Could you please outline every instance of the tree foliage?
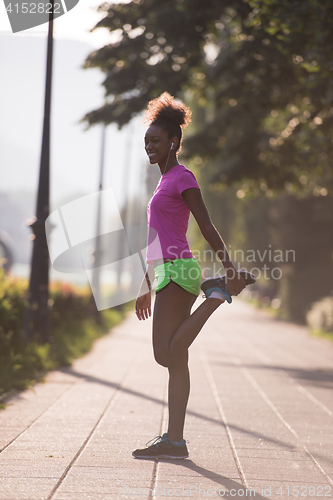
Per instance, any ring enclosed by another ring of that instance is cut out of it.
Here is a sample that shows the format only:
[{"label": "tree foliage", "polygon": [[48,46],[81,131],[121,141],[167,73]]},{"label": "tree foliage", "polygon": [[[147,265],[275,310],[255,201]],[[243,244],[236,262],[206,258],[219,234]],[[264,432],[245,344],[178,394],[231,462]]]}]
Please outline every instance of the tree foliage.
[{"label": "tree foliage", "polygon": [[267,247],[296,250],[296,261],[284,270],[283,279],[273,284],[272,293],[278,293],[282,300],[281,310],[287,318],[302,321],[311,303],[332,292],[332,238],[329,229],[332,225],[333,158],[333,0],[173,0],[133,0],[127,4],[104,4],[99,7],[106,15],[94,28],[103,27],[118,35],[118,40],[90,54],[84,64],[85,68],[100,68],[105,74],[106,105],[87,114],[82,120],[90,126],[100,122],[117,123],[121,127],[145,108],[149,100],[166,91],[184,100],[193,110],[192,123],[187,130],[182,153],[198,176],[212,218],[228,243],[244,249],[255,248],[264,252]]},{"label": "tree foliage", "polygon": [[333,3],[329,0],[204,0],[134,0],[127,4],[102,4],[99,9],[105,12],[105,17],[94,28],[104,27],[119,34],[119,40],[91,53],[85,61],[84,68],[99,67],[105,74],[104,86],[107,100],[104,106],[87,114],[83,119],[89,126],[99,122],[125,124],[135,115],[143,110],[150,99],[165,91],[182,98],[194,108],[194,126],[183,147],[186,158],[195,157],[198,164],[208,165],[207,172],[212,183],[217,185],[236,182],[241,183],[241,192],[263,192],[269,197],[275,189],[284,189],[291,193],[301,191],[306,194],[325,195],[333,188],[332,152],[333,110]]}]

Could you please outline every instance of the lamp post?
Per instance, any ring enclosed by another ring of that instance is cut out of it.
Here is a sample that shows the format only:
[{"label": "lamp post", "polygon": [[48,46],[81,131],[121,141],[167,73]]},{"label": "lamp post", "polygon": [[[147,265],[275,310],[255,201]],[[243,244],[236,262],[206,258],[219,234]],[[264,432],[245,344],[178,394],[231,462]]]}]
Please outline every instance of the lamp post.
[{"label": "lamp post", "polygon": [[25,310],[24,321],[24,337],[26,341],[36,335],[38,340],[44,343],[49,341],[49,317],[48,310],[49,288],[49,256],[46,238],[45,226],[45,222],[49,214],[49,182],[50,160],[50,123],[51,101],[52,66],[53,46],[53,20],[54,0],[50,0],[51,6],[49,17],[47,54],[45,96],[43,129],[39,179],[37,202],[36,216],[30,226],[33,232],[33,253],[32,258],[28,297],[28,304]]},{"label": "lamp post", "polygon": [[134,123],[130,122],[127,133],[126,142],[124,163],[123,176],[123,185],[122,192],[124,196],[124,203],[122,212],[122,216],[123,224],[125,228],[125,241],[120,235],[118,243],[118,256],[117,279],[117,288],[121,287],[121,280],[123,271],[123,267],[124,245],[130,246],[126,234],[126,227],[128,223],[128,210],[129,188],[129,184],[131,169],[131,161],[133,133],[133,124]]},{"label": "lamp post", "polygon": [[[95,245],[94,256],[95,258],[94,263],[94,267],[92,275],[92,287],[94,291],[95,300],[97,306],[100,302],[100,296],[101,292],[100,285],[100,271],[102,252],[100,240],[100,235],[102,211],[102,200],[103,180],[104,174],[105,152],[106,125],[104,122],[102,130],[101,151],[100,163],[99,178],[99,194],[97,210],[96,223],[96,232]],[[98,308],[95,313],[96,321],[101,324],[101,319]]]}]

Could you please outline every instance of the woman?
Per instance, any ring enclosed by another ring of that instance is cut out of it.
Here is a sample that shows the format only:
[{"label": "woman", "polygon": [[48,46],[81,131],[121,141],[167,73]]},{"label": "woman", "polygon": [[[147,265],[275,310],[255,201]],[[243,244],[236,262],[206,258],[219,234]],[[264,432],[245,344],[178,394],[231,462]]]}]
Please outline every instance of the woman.
[{"label": "woman", "polygon": [[[153,317],[153,345],[155,360],[161,365],[169,369],[169,387],[168,398],[169,420],[167,433],[155,438],[150,446],[132,452],[135,458],[188,458],[188,452],[183,435],[184,422],[190,387],[188,363],[188,349],[209,317],[226,299],[231,303],[230,295],[238,295],[246,285],[244,279],[236,270],[230,259],[223,241],[211,220],[201,195],[200,188],[193,173],[178,162],[177,156],[182,140],[182,128],[186,127],[190,120],[191,110],[165,92],[158,98],[150,101],[144,121],[150,123],[145,135],[145,148],[151,164],[158,164],[162,175],[148,207],[148,226],[147,271],[136,301],[136,314],[139,320],[144,320],[151,316],[151,277],[155,275],[157,282],[155,303]],[[201,277],[200,266],[192,254],[187,243],[186,233],[190,211],[195,218],[204,237],[221,260],[226,271],[228,290],[218,278],[204,281],[205,300],[191,315],[191,309],[200,291]]]}]

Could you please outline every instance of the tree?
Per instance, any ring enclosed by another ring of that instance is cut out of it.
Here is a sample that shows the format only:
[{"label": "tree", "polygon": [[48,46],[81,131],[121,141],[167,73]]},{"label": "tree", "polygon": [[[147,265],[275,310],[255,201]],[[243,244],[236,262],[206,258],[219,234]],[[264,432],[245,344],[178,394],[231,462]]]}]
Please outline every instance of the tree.
[{"label": "tree", "polygon": [[[100,122],[115,122],[121,127],[145,108],[149,100],[166,91],[184,100],[193,110],[193,119],[184,142],[183,155],[199,168],[204,167],[201,183],[204,190],[213,189],[208,205],[214,220],[221,220],[221,208],[230,206],[234,211],[237,201],[243,204],[238,216],[244,218],[244,247],[256,245],[263,250],[272,234],[277,247],[283,249],[297,248],[294,271],[279,282],[279,293],[283,301],[283,308],[289,318],[301,321],[309,304],[331,291],[332,270],[332,239],[325,236],[333,224],[332,204],[333,186],[333,142],[333,4],[331,0],[176,0],[133,0],[127,4],[103,4],[100,8],[106,15],[94,28],[105,27],[119,35],[119,40],[91,53],[83,64],[85,68],[100,68],[105,74],[106,104],[82,117],[88,127]],[[236,216],[231,212],[225,219],[230,235]],[[234,192],[222,192],[228,186],[235,188],[238,197],[232,198]],[[254,242],[251,229],[260,227]],[[257,215],[267,209],[267,218]],[[320,247],[320,259],[313,254]],[[250,197],[266,197],[253,202]]]},{"label": "tree", "polygon": [[211,182],[222,184],[236,182],[244,184],[244,193],[260,189],[270,196],[273,189],[285,189],[289,192],[300,192],[324,196],[333,191],[333,172],[331,160],[333,146],[331,138],[333,130],[333,5],[331,0],[250,0],[246,1],[196,0],[134,0],[128,4],[104,4],[99,8],[107,14],[94,28],[104,27],[119,34],[119,41],[92,52],[85,61],[84,68],[99,67],[106,75],[104,85],[108,101],[104,106],[87,114],[83,119],[89,126],[99,122],[125,124],[135,115],[143,110],[149,100],[166,90],[172,94],[183,98],[196,107],[202,122],[184,144],[184,152],[187,158],[197,156],[210,163]]}]

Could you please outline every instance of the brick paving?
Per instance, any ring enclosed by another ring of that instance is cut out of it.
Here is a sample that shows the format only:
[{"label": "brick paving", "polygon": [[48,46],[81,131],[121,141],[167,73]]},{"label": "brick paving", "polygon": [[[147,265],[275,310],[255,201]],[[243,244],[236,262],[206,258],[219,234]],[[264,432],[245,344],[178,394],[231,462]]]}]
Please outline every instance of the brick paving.
[{"label": "brick paving", "polygon": [[151,344],[151,320],[139,322],[133,313],[108,335],[98,340],[89,354],[75,362],[71,368],[50,372],[45,381],[13,398],[5,410],[0,412],[0,500],[60,500],[144,498],[230,498],[287,499],[297,497],[333,497],[333,344],[326,340],[311,337],[306,328],[275,320],[235,298],[232,305],[224,304],[211,317],[190,349],[191,392],[185,429],[190,458],[185,460],[135,460],[130,452],[166,430],[167,408],[167,370],[154,362]]}]

